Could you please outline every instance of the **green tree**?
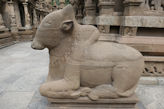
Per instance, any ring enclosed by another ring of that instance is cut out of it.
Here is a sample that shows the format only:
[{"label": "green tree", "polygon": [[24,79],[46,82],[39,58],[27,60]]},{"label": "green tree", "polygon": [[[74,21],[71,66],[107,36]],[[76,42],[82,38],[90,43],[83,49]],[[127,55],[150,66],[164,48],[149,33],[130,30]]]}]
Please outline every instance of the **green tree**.
[{"label": "green tree", "polygon": [[69,0],[65,0],[65,3],[66,5],[70,3]]},{"label": "green tree", "polygon": [[60,5],[60,1],[58,0],[54,0],[56,1],[56,5],[60,6],[58,5]]}]

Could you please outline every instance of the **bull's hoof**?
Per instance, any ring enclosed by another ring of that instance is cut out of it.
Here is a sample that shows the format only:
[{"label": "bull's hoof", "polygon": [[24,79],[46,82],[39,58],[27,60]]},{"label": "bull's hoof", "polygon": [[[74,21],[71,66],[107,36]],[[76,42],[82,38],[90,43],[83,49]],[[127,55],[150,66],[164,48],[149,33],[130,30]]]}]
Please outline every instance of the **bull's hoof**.
[{"label": "bull's hoof", "polygon": [[99,97],[96,93],[92,92],[88,94],[88,96],[91,100],[96,101],[100,98]]}]

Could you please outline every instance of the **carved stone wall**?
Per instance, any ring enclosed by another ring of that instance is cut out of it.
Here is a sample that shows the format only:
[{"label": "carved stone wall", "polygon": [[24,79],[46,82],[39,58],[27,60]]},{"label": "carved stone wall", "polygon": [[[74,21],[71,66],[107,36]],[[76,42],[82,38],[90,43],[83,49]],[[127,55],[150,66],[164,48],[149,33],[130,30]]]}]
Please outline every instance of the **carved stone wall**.
[{"label": "carved stone wall", "polygon": [[145,61],[146,63],[145,68],[143,74],[145,76],[164,76],[164,58],[162,57],[145,57]]},{"label": "carved stone wall", "polygon": [[146,76],[164,76],[164,63],[154,62],[146,62],[145,71],[144,69],[143,75]]}]

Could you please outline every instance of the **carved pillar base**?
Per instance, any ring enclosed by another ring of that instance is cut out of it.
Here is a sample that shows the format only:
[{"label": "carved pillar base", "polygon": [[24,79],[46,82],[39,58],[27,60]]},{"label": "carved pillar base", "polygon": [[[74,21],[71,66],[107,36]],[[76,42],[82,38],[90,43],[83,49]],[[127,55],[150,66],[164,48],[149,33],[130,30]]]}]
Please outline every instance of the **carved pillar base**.
[{"label": "carved pillar base", "polygon": [[120,34],[123,36],[127,37],[132,36],[132,37],[136,36],[137,32],[137,27],[121,27],[120,30]]},{"label": "carved pillar base", "polygon": [[140,6],[143,2],[145,0],[125,0],[124,3],[124,15],[127,16],[134,16],[141,15],[143,12],[142,8]]},{"label": "carved pillar base", "polygon": [[101,33],[109,33],[110,31],[110,26],[106,25],[98,25],[98,28]]}]

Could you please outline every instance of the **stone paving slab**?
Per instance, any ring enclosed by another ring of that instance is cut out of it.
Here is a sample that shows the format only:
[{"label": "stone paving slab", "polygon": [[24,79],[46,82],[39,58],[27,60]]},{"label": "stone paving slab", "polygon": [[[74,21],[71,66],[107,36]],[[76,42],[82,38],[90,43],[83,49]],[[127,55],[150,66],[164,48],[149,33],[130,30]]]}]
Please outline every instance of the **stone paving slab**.
[{"label": "stone paving slab", "polygon": [[26,109],[26,108],[30,102],[32,97],[34,93],[35,92],[5,92],[0,98],[0,109]]},{"label": "stone paving slab", "polygon": [[[39,93],[38,89],[40,85],[44,82],[48,73],[48,68],[49,60],[48,51],[47,49],[40,51],[33,50],[30,46],[31,42],[26,42],[22,43],[19,43],[12,46],[1,49],[0,50],[0,109],[45,109],[47,108],[48,102],[46,98],[41,96]],[[139,105],[141,108],[146,107],[146,109],[164,109],[164,77],[142,77],[136,91],[140,101]]]}]

